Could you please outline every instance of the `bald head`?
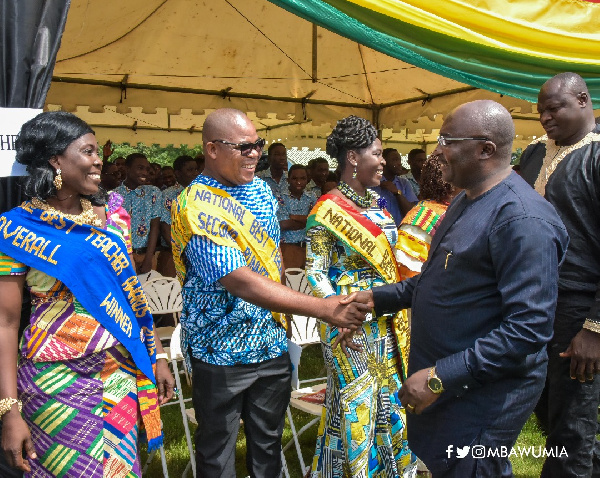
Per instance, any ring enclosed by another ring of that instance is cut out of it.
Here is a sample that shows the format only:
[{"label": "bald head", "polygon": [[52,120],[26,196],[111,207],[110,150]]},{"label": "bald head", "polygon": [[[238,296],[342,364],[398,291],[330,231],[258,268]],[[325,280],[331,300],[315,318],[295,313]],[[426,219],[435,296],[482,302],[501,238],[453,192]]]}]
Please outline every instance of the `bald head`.
[{"label": "bald head", "polygon": [[549,89],[557,89],[576,95],[579,93],[586,93],[589,97],[589,93],[587,85],[582,77],[576,73],[568,72],[564,72],[556,75],[548,80],[542,87],[541,91]]},{"label": "bald head", "polygon": [[203,144],[219,139],[227,139],[233,130],[240,129],[245,129],[252,124],[249,118],[240,110],[229,108],[221,108],[211,113],[207,116],[203,126],[202,134],[203,138]]},{"label": "bald head", "polygon": [[498,159],[510,160],[512,149],[512,145],[515,133],[514,123],[510,114],[503,106],[496,102],[491,100],[479,100],[464,104],[458,107],[447,117],[446,121],[451,119],[458,127],[460,132],[460,136],[467,137],[486,137],[496,145],[496,155]]}]

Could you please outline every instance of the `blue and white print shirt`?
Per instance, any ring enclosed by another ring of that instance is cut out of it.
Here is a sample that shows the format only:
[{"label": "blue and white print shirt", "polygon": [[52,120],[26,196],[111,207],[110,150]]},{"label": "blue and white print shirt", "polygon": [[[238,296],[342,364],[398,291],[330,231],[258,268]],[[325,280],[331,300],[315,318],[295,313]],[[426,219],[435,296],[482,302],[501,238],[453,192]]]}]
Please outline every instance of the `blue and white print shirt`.
[{"label": "blue and white print shirt", "polygon": [[130,189],[123,183],[114,190],[124,198],[123,207],[131,217],[131,239],[133,249],[139,249],[147,246],[151,219],[162,217],[162,192],[156,186],[150,185],[139,186],[133,190]]},{"label": "blue and white print shirt", "polygon": [[[196,358],[213,365],[228,365],[257,363],[278,357],[287,351],[287,343],[285,329],[274,321],[271,312],[233,295],[224,288],[219,281],[222,277],[247,264],[242,251],[235,248],[217,245],[206,237],[194,235],[183,252],[186,269],[186,276],[182,290],[184,306],[181,318],[182,330],[182,349]],[[251,184],[229,187],[201,174],[191,184],[199,183],[218,188],[228,193],[252,213],[278,245],[280,238],[279,224],[276,217],[277,203],[268,185],[263,181],[255,177]]]}]

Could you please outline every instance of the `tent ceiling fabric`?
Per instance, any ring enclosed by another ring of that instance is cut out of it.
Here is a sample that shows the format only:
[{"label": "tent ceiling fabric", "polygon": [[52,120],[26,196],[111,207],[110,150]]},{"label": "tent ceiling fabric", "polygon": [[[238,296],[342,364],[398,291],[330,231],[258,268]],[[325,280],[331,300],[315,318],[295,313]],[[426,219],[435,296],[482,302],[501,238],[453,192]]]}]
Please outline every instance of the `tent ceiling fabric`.
[{"label": "tent ceiling fabric", "polygon": [[168,144],[196,144],[201,141],[200,130],[206,113],[220,107],[233,107],[248,112],[263,136],[271,141],[283,139],[295,146],[324,147],[324,138],[338,119],[353,113],[375,122],[390,142],[417,144],[433,140],[445,114],[458,104],[480,98],[492,98],[504,104],[517,119],[517,133],[527,139],[543,133],[530,102],[476,88],[404,62],[320,27],[265,0],[127,0],[72,0],[51,87],[46,100],[46,107],[75,111],[95,128],[100,141],[106,140]]}]

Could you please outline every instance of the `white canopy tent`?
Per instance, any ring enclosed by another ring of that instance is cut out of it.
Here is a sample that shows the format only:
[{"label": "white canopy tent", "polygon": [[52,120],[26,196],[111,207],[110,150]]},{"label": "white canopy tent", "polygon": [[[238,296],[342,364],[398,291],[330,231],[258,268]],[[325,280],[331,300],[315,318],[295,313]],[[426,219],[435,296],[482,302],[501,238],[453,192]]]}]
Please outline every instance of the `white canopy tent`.
[{"label": "white canopy tent", "polygon": [[543,133],[531,103],[478,89],[407,64],[316,26],[264,0],[127,0],[72,0],[50,90],[46,100],[46,108],[73,111],[93,126],[101,143],[106,140],[166,144],[197,144],[201,142],[201,128],[206,114],[219,107],[233,107],[246,111],[262,135],[270,142],[280,140],[289,146],[324,148],[324,139],[338,119],[353,114],[369,118],[381,131],[385,145],[397,147],[401,152],[427,145],[432,149],[445,113],[461,103],[481,98],[492,98],[504,104],[514,116],[518,135],[515,147],[524,147],[533,137]]}]

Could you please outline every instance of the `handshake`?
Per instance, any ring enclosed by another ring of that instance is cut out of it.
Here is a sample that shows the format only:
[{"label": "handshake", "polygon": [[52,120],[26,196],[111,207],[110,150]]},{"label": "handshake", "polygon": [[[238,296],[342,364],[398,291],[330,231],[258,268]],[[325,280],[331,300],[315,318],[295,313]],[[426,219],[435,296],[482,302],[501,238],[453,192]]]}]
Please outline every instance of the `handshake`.
[{"label": "handshake", "polygon": [[336,340],[333,345],[333,349],[340,345],[343,351],[347,356],[349,355],[348,348],[355,350],[360,350],[360,346],[352,341],[353,336],[360,328],[365,319],[367,314],[371,312],[374,306],[373,297],[371,290],[357,291],[345,296],[333,296],[323,299],[325,305],[315,316],[333,326],[338,327],[338,335]]}]

